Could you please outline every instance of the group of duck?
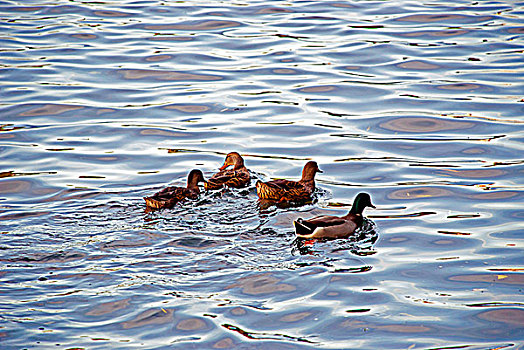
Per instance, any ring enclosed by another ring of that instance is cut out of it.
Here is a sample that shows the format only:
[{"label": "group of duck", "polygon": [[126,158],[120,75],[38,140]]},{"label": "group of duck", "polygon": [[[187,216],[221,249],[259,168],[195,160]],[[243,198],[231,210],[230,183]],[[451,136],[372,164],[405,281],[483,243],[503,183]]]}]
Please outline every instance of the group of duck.
[{"label": "group of duck", "polygon": [[[199,183],[203,183],[205,191],[216,190],[226,187],[239,188],[248,186],[251,180],[251,174],[244,164],[244,160],[238,152],[232,152],[226,155],[224,163],[219,169],[219,171],[206,181],[201,171],[197,169],[191,171],[188,176],[186,187],[171,186],[163,189],[149,197],[144,197],[147,207],[151,209],[171,208],[177,203],[186,199],[197,199],[200,193]],[[363,210],[367,207],[375,208],[368,193],[358,193],[350,210],[346,216],[319,216],[308,219],[299,218],[294,223],[295,230],[297,237],[307,239],[324,239],[347,238],[356,231],[363,223]],[[322,173],[315,161],[309,161],[304,166],[301,179],[297,181],[278,179],[266,182],[256,181],[256,191],[259,198],[265,200],[271,200],[281,202],[306,202],[311,200],[315,187],[314,177],[318,172]]]}]

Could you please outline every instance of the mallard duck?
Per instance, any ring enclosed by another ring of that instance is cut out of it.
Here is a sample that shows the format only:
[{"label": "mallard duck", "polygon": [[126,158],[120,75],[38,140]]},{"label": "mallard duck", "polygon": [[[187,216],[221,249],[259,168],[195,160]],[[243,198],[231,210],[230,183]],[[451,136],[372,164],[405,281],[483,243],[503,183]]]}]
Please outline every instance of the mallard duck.
[{"label": "mallard duck", "polygon": [[[223,165],[219,169],[220,171],[212,176],[205,184],[205,190],[215,190],[224,187],[228,187],[241,188],[246,186],[249,184],[251,177],[248,169],[245,167],[243,158],[238,152],[232,152],[227,155]],[[226,169],[230,166],[234,167],[231,169]]]},{"label": "mallard duck", "polygon": [[294,222],[296,234],[299,238],[310,239],[320,239],[324,238],[329,239],[342,238],[346,238],[353,234],[357,228],[361,227],[363,222],[363,218],[362,214],[365,207],[370,207],[375,208],[368,193],[359,193],[356,197],[350,211],[347,215],[339,217],[337,216],[320,216],[305,220],[300,218]]},{"label": "mallard duck", "polygon": [[264,182],[258,181],[256,184],[257,194],[260,199],[264,199],[282,201],[302,201],[311,199],[311,195],[315,188],[314,176],[318,172],[322,173],[315,161],[308,161],[304,167],[302,173],[302,178],[298,181],[294,181],[282,179],[273,180],[268,182]]},{"label": "mallard duck", "polygon": [[171,208],[178,202],[187,198],[192,199],[197,199],[200,192],[198,185],[201,182],[205,182],[203,174],[200,170],[193,170],[188,174],[187,186],[186,188],[182,187],[174,186],[167,187],[156,193],[150,197],[144,197],[144,199],[148,208],[158,209],[165,208]]}]

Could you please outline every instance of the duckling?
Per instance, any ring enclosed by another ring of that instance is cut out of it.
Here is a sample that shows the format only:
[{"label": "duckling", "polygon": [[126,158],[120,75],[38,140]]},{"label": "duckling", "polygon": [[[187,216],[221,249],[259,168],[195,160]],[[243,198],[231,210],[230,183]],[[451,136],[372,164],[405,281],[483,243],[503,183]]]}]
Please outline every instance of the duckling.
[{"label": "duckling", "polygon": [[156,193],[150,197],[144,197],[144,199],[148,208],[156,209],[167,208],[171,208],[178,202],[187,198],[192,199],[197,199],[200,192],[198,185],[201,182],[205,182],[203,174],[200,170],[195,169],[189,173],[186,188],[182,187],[174,186],[167,187]]},{"label": "duckling", "polygon": [[294,222],[294,225],[297,237],[307,239],[327,239],[346,238],[353,234],[357,228],[361,227],[363,222],[363,218],[362,214],[365,207],[369,207],[376,208],[371,202],[369,194],[362,192],[357,195],[351,208],[348,214],[340,217],[336,216],[320,216],[305,220],[300,218]]},{"label": "duckling", "polygon": [[314,177],[317,172],[323,173],[322,172],[315,161],[310,161],[305,164],[302,173],[302,178],[298,181],[294,181],[282,179],[273,180],[268,182],[264,182],[258,181],[256,184],[257,194],[260,199],[264,199],[282,201],[299,201],[310,200],[315,187]]},{"label": "duckling", "polygon": [[[241,188],[247,186],[250,182],[251,177],[248,169],[245,167],[243,158],[238,152],[232,152],[227,155],[223,165],[219,169],[220,171],[212,176],[205,184],[205,190],[215,190],[224,187],[228,187]],[[226,169],[230,166],[234,167],[231,169]]]}]

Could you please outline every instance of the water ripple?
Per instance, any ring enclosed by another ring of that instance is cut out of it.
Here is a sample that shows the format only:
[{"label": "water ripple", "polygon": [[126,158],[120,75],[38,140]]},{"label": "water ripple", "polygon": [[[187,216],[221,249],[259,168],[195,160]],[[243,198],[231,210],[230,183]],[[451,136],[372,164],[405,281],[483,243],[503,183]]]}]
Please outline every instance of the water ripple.
[{"label": "water ripple", "polygon": [[[25,347],[100,348],[221,348],[490,349],[518,349],[524,337],[522,301],[522,179],[523,49],[522,2],[401,2],[312,1],[308,2],[252,1],[243,3],[130,1],[112,2],[37,1],[1,3],[0,74],[0,290],[2,310],[0,340],[5,349]],[[210,178],[231,151],[241,152],[254,179],[248,187],[201,194],[199,200],[182,202],[170,210],[147,212],[142,198],[168,185],[185,185],[188,170],[199,168]],[[377,209],[367,208],[364,227],[347,240],[302,242],[295,239],[292,222],[299,217],[346,214],[358,192],[369,192]],[[306,160],[316,160],[324,172],[317,177],[317,189],[312,203],[264,203],[256,197],[255,181],[278,178],[297,179]]]}]

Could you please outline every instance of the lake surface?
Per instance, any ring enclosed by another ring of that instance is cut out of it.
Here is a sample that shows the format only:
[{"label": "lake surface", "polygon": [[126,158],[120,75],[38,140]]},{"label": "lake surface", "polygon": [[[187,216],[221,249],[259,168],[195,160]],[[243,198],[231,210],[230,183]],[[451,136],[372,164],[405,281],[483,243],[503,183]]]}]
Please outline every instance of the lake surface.
[{"label": "lake surface", "polygon": [[[78,1],[0,1],[0,348],[123,349],[524,349],[524,188],[523,184],[524,94],[524,2],[520,1]],[[146,212],[143,198],[169,184],[184,185],[188,172],[196,167],[211,177],[231,150],[242,154],[255,179],[298,178],[306,160],[316,160],[324,173],[318,175],[314,203],[293,207],[260,205],[253,186],[203,194],[199,200],[182,203],[171,210]],[[358,192],[368,192],[377,208],[364,211],[369,220],[361,235],[336,241],[297,244],[291,221],[324,213],[345,214]]]}]

